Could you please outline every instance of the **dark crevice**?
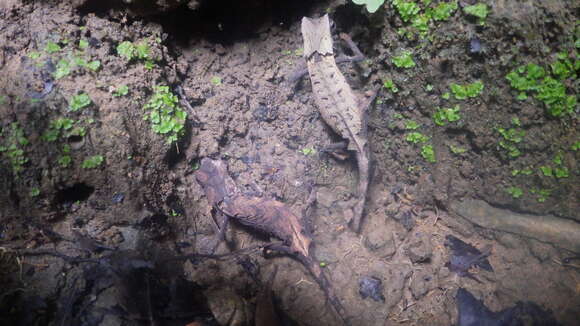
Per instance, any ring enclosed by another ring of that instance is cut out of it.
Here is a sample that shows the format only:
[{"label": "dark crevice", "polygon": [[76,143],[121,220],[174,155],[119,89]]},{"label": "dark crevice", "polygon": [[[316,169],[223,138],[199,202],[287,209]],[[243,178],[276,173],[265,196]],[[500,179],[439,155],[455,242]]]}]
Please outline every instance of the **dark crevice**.
[{"label": "dark crevice", "polygon": [[59,190],[56,194],[53,202],[56,207],[60,207],[69,206],[73,203],[80,201],[85,201],[91,196],[95,189],[91,186],[84,183],[77,183],[69,187]]},{"label": "dark crevice", "polygon": [[224,1],[200,1],[199,7],[194,10],[184,5],[166,13],[151,17],[150,19],[162,25],[165,32],[169,34],[171,39],[181,44],[188,44],[190,39],[205,39],[213,43],[228,44],[255,37],[262,31],[266,30],[272,26],[287,28],[307,14],[315,1],[302,0],[252,1],[222,0]]}]

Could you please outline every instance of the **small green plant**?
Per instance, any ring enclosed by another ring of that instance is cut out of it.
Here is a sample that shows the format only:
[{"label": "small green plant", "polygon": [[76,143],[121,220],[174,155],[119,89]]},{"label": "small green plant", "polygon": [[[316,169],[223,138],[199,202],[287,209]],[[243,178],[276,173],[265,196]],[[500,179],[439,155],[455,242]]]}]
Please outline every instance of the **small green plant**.
[{"label": "small green plant", "polygon": [[57,161],[59,165],[63,167],[67,167],[72,163],[72,159],[71,156],[67,155],[63,155],[59,157]]},{"label": "small green plant", "polygon": [[411,51],[404,51],[398,56],[392,57],[392,61],[395,66],[399,68],[411,68],[416,66],[415,62],[413,60]]},{"label": "small green plant", "polygon": [[313,155],[316,153],[316,150],[312,148],[304,148],[300,150],[299,151],[299,152],[306,156]]},{"label": "small green plant", "polygon": [[118,45],[116,49],[119,56],[123,57],[129,61],[133,59],[135,55],[135,47],[132,42],[128,41],[123,41]]},{"label": "small green plant", "polygon": [[27,55],[30,59],[35,60],[40,58],[42,54],[40,52],[36,51],[32,51],[27,54]]},{"label": "small green plant", "polygon": [[105,158],[101,155],[96,155],[87,158],[82,162],[81,167],[85,169],[91,169],[95,168],[99,166],[103,163],[104,159]]},{"label": "small green plant", "polygon": [[465,99],[469,97],[470,98],[476,97],[483,91],[484,87],[483,83],[480,81],[476,81],[476,82],[469,84],[464,85],[464,86],[456,84],[451,84],[451,90],[454,95],[456,99],[461,100]]},{"label": "small green plant", "polygon": [[420,8],[415,2],[402,0],[392,0],[392,4],[397,10],[401,18],[404,22],[408,22],[409,21],[419,13],[420,9]]},{"label": "small green plant", "polygon": [[518,67],[506,75],[506,79],[510,82],[511,87],[519,91],[516,99],[523,100],[527,99],[527,92],[532,92],[535,98],[543,102],[549,115],[553,117],[560,117],[566,114],[573,112],[577,104],[577,97],[574,95],[567,95],[567,91],[564,81],[564,76],[575,79],[575,75],[564,73],[558,68],[556,78],[549,76],[545,69],[538,65],[529,62],[529,64]]},{"label": "small green plant", "polygon": [[213,85],[218,86],[222,85],[222,78],[218,76],[213,76],[210,80],[210,81]]},{"label": "small green plant", "polygon": [[541,203],[545,202],[547,199],[551,194],[551,190],[547,189],[543,189],[533,188],[529,191],[532,193],[537,195],[537,196],[536,200]]},{"label": "small green plant", "polygon": [[485,24],[485,20],[489,12],[486,4],[481,3],[477,3],[477,4],[469,6],[464,7],[463,10],[466,14],[477,17],[480,25],[484,25]]},{"label": "small green plant", "polygon": [[450,108],[438,108],[436,112],[434,113],[433,118],[434,123],[440,126],[444,126],[445,125],[449,122],[453,122],[457,121],[461,119],[461,115],[459,113],[460,108],[459,105],[454,106],[456,107]]},{"label": "small green plant", "polygon": [[84,50],[88,48],[89,44],[90,43],[86,40],[84,39],[80,39],[78,45],[79,49]]},{"label": "small green plant", "polygon": [[432,84],[428,84],[425,86],[425,90],[428,92],[431,92],[434,88]]},{"label": "small green plant", "polygon": [[459,147],[453,146],[455,145],[450,144],[449,146],[450,150],[452,153],[458,155],[467,152],[467,149]]},{"label": "small green plant", "polygon": [[421,156],[427,161],[431,163],[435,163],[436,161],[435,157],[435,153],[432,145],[423,145],[421,148]]},{"label": "small green plant", "polygon": [[101,66],[101,64],[99,60],[93,60],[95,61],[91,61],[86,64],[85,67],[93,71],[98,71]]},{"label": "small green plant", "polygon": [[127,95],[129,91],[129,87],[126,85],[121,85],[114,90],[113,95],[115,97],[119,97]]},{"label": "small green plant", "polygon": [[416,121],[412,120],[406,120],[405,123],[405,129],[410,130],[415,130],[419,128],[420,126]]},{"label": "small green plant", "polygon": [[57,43],[50,41],[46,44],[44,51],[48,53],[48,54],[52,54],[60,51],[61,49],[61,48]]},{"label": "small green plant", "polygon": [[416,144],[421,143],[427,142],[429,139],[429,137],[422,134],[418,132],[411,132],[406,135],[406,141],[412,143]]},{"label": "small green plant", "polygon": [[147,112],[144,117],[145,120],[150,120],[152,128],[155,133],[162,134],[167,136],[167,143],[172,143],[177,141],[179,137],[183,135],[185,123],[188,114],[178,105],[179,102],[177,96],[170,91],[168,86],[161,85],[154,88],[155,92],[144,107]]},{"label": "small green plant", "polygon": [[446,100],[449,100],[451,96],[449,92],[444,92],[446,93],[443,93],[441,97]]},{"label": "small green plant", "polygon": [[33,187],[30,192],[30,196],[32,197],[36,197],[40,195],[40,189],[37,187]]},{"label": "small green plant", "polygon": [[60,79],[70,74],[71,70],[71,62],[63,58],[58,61],[56,65],[56,69],[54,73],[53,74],[55,78],[56,79]]},{"label": "small green plant", "polygon": [[525,135],[525,131],[514,128],[504,129],[506,128],[495,128],[500,134],[503,138],[499,143],[499,146],[507,151],[509,157],[515,158],[521,155],[521,151],[517,148],[516,144],[520,143]]},{"label": "small green plant", "polygon": [[72,97],[69,101],[69,110],[73,112],[75,112],[90,105],[92,102],[88,94],[87,94],[83,92],[73,96]]},{"label": "small green plant", "polygon": [[511,186],[506,189],[506,192],[511,195],[514,199],[520,198],[523,194],[523,190],[521,188],[513,186]]},{"label": "small green plant", "polygon": [[523,175],[531,175],[533,172],[533,170],[529,168],[526,168],[522,169],[515,169],[511,171],[511,175],[514,176],[516,176],[520,174]]},{"label": "small green plant", "polygon": [[[0,140],[4,139],[6,141],[0,144],[0,153],[7,157],[11,164],[12,170],[16,175],[23,170],[25,165],[29,160],[26,158],[24,149],[29,143],[28,139],[25,137],[23,129],[15,122],[10,124],[10,128],[6,128],[7,130],[0,128]],[[8,132],[7,136],[3,135]]]},{"label": "small green plant", "polygon": [[458,8],[458,1],[452,1],[450,2],[440,2],[432,11],[432,16],[435,21],[444,21],[448,19]]},{"label": "small green plant", "polygon": [[146,40],[139,43],[135,44],[129,41],[123,41],[118,45],[116,49],[118,55],[124,58],[128,61],[137,60],[143,61],[146,69],[152,69],[154,66],[154,60],[151,56],[150,52],[150,48]]},{"label": "small green plant", "polygon": [[399,90],[392,80],[393,79],[385,79],[383,83],[383,87],[384,87],[394,93],[397,93]]},{"label": "small green plant", "polygon": [[511,120],[512,125],[514,125],[516,127],[521,127],[521,122],[519,118],[517,117],[513,117]]},{"label": "small green plant", "polygon": [[361,5],[365,5],[366,8],[369,13],[373,13],[377,11],[380,6],[382,6],[384,2],[384,0],[352,0],[354,4]]},{"label": "small green plant", "polygon": [[571,145],[570,149],[573,151],[578,151],[580,148],[580,141],[577,141]]}]

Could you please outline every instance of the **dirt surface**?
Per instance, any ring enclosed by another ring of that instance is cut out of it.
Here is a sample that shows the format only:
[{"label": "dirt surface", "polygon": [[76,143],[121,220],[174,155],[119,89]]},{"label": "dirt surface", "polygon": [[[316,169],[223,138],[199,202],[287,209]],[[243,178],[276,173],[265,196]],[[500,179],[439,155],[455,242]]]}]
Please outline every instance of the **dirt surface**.
[{"label": "dirt surface", "polygon": [[[495,312],[521,301],[531,301],[552,312],[561,325],[575,325],[580,315],[580,276],[577,261],[565,262],[579,242],[558,243],[558,239],[502,227],[473,224],[467,205],[458,215],[452,208],[465,199],[485,201],[500,212],[495,215],[507,218],[517,213],[562,219],[573,228],[580,228],[578,176],[578,111],[551,118],[542,102],[530,96],[522,102],[505,77],[510,71],[530,62],[548,67],[563,51],[578,68],[578,5],[567,1],[482,1],[491,5],[484,26],[461,10],[475,1],[466,1],[445,21],[432,22],[428,35],[402,34],[406,24],[389,1],[373,15],[348,1],[254,1],[229,3],[230,7],[210,1],[145,1],[142,7],[130,1],[7,1],[0,4],[0,189],[0,322],[10,324],[35,325],[253,325],[262,319],[253,313],[270,287],[279,318],[298,325],[334,325],[338,323],[321,290],[298,261],[252,249],[270,239],[233,223],[216,252],[225,256],[205,258],[218,239],[215,215],[194,175],[203,156],[226,161],[231,175],[243,192],[279,199],[305,220],[313,239],[312,253],[327,274],[353,325],[449,325],[457,323],[456,291],[465,287]],[[392,79],[398,92],[383,88],[368,117],[373,173],[361,234],[352,233],[347,225],[356,201],[357,169],[354,159],[340,161],[323,150],[339,139],[322,120],[315,106],[308,77],[292,85],[286,77],[304,66],[299,19],[328,11],[339,32],[347,32],[368,57],[363,63],[340,65],[351,87],[361,94]],[[155,133],[145,107],[162,85],[167,85],[187,117],[177,142],[167,142],[167,133]],[[480,249],[492,244],[489,261],[494,271],[474,270],[478,281],[455,274],[446,267],[451,252],[443,244],[450,233]],[[479,80],[485,85],[480,95],[466,99],[444,98],[453,83],[464,85]],[[441,127],[432,120],[437,108],[460,106],[461,119]],[[405,50],[412,51],[415,68],[397,68],[391,60]],[[119,55],[119,45],[128,40],[136,47],[132,59]],[[499,129],[525,131],[522,141],[508,141]],[[566,168],[568,175],[558,177],[546,175],[539,167]],[[577,78],[565,79],[566,94],[578,94]],[[406,139],[414,131],[429,137],[425,143],[413,144]],[[304,215],[312,188],[316,193],[316,210]],[[422,153],[426,144],[433,147],[435,162],[429,162]],[[85,93],[91,100],[86,106],[72,100]],[[506,145],[515,145],[521,154],[511,157]]]}]

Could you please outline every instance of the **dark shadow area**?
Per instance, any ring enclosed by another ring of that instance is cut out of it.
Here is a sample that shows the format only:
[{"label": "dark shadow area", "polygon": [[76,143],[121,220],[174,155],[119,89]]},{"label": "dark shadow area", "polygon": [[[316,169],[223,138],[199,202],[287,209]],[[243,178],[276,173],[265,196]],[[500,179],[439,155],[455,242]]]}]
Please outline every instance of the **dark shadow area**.
[{"label": "dark shadow area", "polygon": [[72,186],[59,190],[55,196],[53,203],[57,207],[64,207],[69,206],[74,203],[78,201],[84,201],[88,199],[94,191],[94,187],[91,186],[84,183],[77,183]]},{"label": "dark shadow area", "polygon": [[260,31],[267,29],[271,26],[288,27],[294,22],[300,20],[302,16],[307,15],[314,2],[305,0],[255,1],[246,1],[227,0],[223,1],[200,1],[200,5],[196,10],[192,10],[185,5],[162,15],[155,16],[150,19],[163,25],[163,30],[169,34],[171,38],[180,44],[187,44],[190,39],[203,38],[215,43],[228,44],[257,36]]}]

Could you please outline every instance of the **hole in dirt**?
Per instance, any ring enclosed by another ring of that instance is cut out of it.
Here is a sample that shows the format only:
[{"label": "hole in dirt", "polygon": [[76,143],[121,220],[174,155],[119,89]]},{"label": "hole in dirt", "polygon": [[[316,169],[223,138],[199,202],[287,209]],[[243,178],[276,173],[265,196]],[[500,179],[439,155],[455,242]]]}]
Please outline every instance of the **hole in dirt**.
[{"label": "hole in dirt", "polygon": [[212,1],[200,1],[199,5],[194,11],[185,5],[162,15],[155,16],[151,19],[161,24],[166,32],[179,43],[187,44],[191,38],[204,38],[211,42],[226,44],[256,36],[260,32],[274,25],[282,27],[288,27],[308,13],[313,5],[314,1],[303,0],[253,1],[240,1],[234,0]]},{"label": "hole in dirt", "polygon": [[55,197],[54,203],[58,206],[66,206],[78,201],[84,201],[88,199],[94,191],[94,187],[88,185],[84,183],[77,183],[70,187],[65,188],[58,191]]}]

